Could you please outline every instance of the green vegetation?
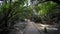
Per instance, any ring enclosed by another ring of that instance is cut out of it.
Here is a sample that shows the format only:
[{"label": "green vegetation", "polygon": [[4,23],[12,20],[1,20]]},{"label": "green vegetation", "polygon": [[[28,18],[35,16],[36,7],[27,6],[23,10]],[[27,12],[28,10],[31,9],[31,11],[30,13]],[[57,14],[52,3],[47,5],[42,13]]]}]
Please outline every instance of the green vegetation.
[{"label": "green vegetation", "polygon": [[[45,2],[41,0],[41,3],[40,1],[37,3],[35,5],[33,1],[35,0],[32,1],[32,0],[31,1],[31,4],[29,6],[28,0],[17,0],[13,1],[11,0],[7,2],[8,1],[4,0],[2,4],[1,6],[0,4],[0,29],[2,30],[1,33],[4,34],[6,33],[7,34],[7,30],[8,32],[10,28],[11,29],[13,26],[15,24],[25,19],[35,19],[33,21],[37,22],[36,21],[41,21],[42,23],[55,24],[52,22],[59,22],[60,18],[60,4],[58,4],[55,2],[51,1],[47,1]],[[23,5],[27,4],[26,5],[26,6]],[[37,14],[35,14],[36,11]],[[58,19],[55,19],[56,18]],[[44,22],[45,21],[47,22]],[[39,23],[40,23],[41,22],[39,22]]]}]

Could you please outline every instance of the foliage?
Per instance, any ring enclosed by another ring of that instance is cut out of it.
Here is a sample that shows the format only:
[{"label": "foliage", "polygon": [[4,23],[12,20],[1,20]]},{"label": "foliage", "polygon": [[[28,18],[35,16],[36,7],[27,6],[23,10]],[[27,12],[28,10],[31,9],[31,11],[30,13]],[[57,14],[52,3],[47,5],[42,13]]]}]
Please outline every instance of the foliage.
[{"label": "foliage", "polygon": [[[22,20],[23,21],[25,19],[31,19],[31,17],[34,18],[35,22],[37,20],[38,21],[42,21],[43,23],[43,20],[48,20],[48,22],[51,21],[51,16],[54,17],[54,15],[59,16],[56,18],[59,18],[60,17],[59,13],[60,15],[60,8],[59,10],[60,6],[58,6],[58,4],[52,1],[45,2],[41,3],[38,3],[35,5],[32,4],[28,6],[29,5],[24,6],[26,1],[27,4],[28,2],[27,1],[29,0],[13,0],[15,1],[10,0],[9,2],[5,1],[3,1],[2,5],[0,7],[0,29],[2,30],[1,33],[2,34],[6,34],[4,33],[8,34],[7,33],[12,27],[13,29],[13,25],[21,21]],[[35,9],[36,11],[39,15],[33,15],[34,11]],[[42,2],[42,1],[41,0],[41,2]],[[36,20],[35,21],[35,19],[36,19]],[[53,19],[52,18],[52,20],[53,20]]]},{"label": "foliage", "polygon": [[5,0],[3,3],[0,7],[0,29],[2,30],[1,33],[2,34],[7,33],[5,34],[9,33],[6,31],[9,31],[12,27],[13,29],[13,25],[17,23],[22,19],[20,18],[24,19],[26,18],[30,18],[30,17],[32,14],[32,9],[31,9],[28,7],[24,6],[25,3],[24,2],[28,0],[17,0],[19,1],[15,1],[13,2],[11,1],[6,3]]},{"label": "foliage", "polygon": [[[41,20],[43,23],[48,23],[49,22],[49,24],[53,24],[51,23],[51,20],[52,22],[56,22],[57,20],[55,18],[60,19],[59,16],[56,16],[60,14],[59,6],[60,7],[59,4],[56,3],[52,1],[47,1],[47,2],[40,3],[39,4],[35,6],[35,9],[38,13],[40,15]],[[56,17],[54,18],[54,16]],[[46,20],[47,22],[45,22]],[[53,18],[51,19],[51,18]],[[55,19],[55,20],[54,19]]]},{"label": "foliage", "polygon": [[57,5],[55,2],[49,1],[50,2],[45,2],[44,6],[43,4],[42,6],[40,10],[39,9],[39,14],[42,15],[46,15],[50,13],[51,12],[52,14],[52,11],[49,11]]}]

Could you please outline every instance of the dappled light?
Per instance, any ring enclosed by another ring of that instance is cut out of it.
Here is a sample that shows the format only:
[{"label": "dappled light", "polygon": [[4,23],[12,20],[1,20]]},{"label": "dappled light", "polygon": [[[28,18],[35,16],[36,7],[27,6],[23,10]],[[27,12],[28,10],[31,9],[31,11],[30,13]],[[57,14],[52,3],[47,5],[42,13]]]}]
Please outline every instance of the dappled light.
[{"label": "dappled light", "polygon": [[60,1],[58,0],[0,0],[0,34],[60,34]]},{"label": "dappled light", "polygon": [[52,30],[59,30],[53,26],[55,25],[51,25],[43,24],[37,24],[38,26],[36,27],[43,29],[46,27],[47,29]]}]

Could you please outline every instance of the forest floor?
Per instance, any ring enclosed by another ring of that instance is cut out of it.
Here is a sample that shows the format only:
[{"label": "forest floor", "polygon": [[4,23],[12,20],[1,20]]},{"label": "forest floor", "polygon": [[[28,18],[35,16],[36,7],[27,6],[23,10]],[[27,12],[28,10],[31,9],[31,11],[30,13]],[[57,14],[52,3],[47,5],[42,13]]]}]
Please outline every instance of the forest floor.
[{"label": "forest floor", "polygon": [[[58,34],[58,29],[54,27],[56,26],[54,25],[50,25],[44,24],[36,23],[29,21],[28,20],[28,24],[25,29],[25,34]],[[44,28],[46,27],[47,31],[46,33],[44,29]]]},{"label": "forest floor", "polygon": [[[57,28],[55,28],[55,25],[47,25],[47,24],[36,23],[31,21],[27,21],[26,23],[27,23],[26,27],[24,28],[24,30],[22,31],[20,30],[21,26],[24,26],[20,24],[20,23],[25,23],[25,22],[21,22],[17,24],[15,24],[15,29],[10,34],[60,34],[58,33],[58,29]],[[46,30],[44,29],[46,27]],[[24,25],[25,26],[25,25]],[[47,31],[47,32],[46,32]]]},{"label": "forest floor", "polygon": [[[38,23],[36,24],[37,27],[40,31],[43,30],[44,33],[46,32],[47,34],[59,34],[58,29],[56,28],[56,25],[47,25],[47,24],[40,24]],[[46,31],[45,31],[45,27],[46,27]],[[47,32],[46,31],[47,31]]]}]

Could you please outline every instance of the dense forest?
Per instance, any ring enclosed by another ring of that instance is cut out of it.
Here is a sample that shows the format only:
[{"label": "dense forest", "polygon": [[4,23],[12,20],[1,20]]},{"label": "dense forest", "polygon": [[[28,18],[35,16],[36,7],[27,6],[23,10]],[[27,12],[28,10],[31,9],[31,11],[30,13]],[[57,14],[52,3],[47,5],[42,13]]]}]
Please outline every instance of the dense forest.
[{"label": "dense forest", "polygon": [[[11,33],[14,29],[15,31],[15,29],[14,25],[19,23],[23,23],[24,21],[24,24],[22,25],[19,24],[20,29],[18,30],[22,30],[26,27],[27,23],[26,25],[27,21],[24,19],[28,19],[36,24],[38,23],[43,24],[53,25],[57,25],[56,29],[57,27],[58,31],[59,34],[60,30],[60,0],[0,0],[0,34],[10,34],[10,31]],[[47,32],[46,29],[45,27],[45,32]],[[16,25],[16,27],[17,27],[17,26]]]}]

